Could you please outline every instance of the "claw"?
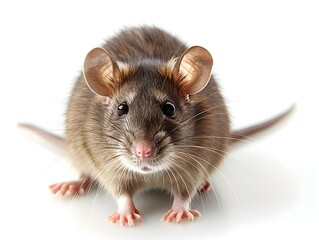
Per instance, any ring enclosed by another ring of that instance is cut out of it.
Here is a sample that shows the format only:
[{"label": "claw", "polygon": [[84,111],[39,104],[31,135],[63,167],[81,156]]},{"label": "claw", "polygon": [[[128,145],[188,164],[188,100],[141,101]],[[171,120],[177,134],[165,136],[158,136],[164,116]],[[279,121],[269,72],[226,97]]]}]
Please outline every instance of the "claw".
[{"label": "claw", "polygon": [[167,222],[170,223],[174,221],[175,218],[176,223],[180,223],[182,220],[182,219],[186,218],[190,221],[192,221],[196,218],[194,217],[200,217],[201,215],[198,211],[194,210],[190,210],[183,208],[183,209],[175,211],[172,209],[171,209],[165,213],[162,217],[162,220]]},{"label": "claw", "polygon": [[200,216],[199,212],[195,210],[191,210],[189,207],[190,200],[188,199],[184,199],[177,195],[178,196],[174,196],[174,201],[172,206],[170,210],[169,210],[162,216],[161,220],[172,223],[175,219],[176,223],[180,223],[183,219],[187,219],[192,222],[195,218]]},{"label": "claw", "polygon": [[138,222],[142,222],[142,217],[136,212],[138,212],[135,208],[134,212],[130,213],[132,212],[124,213],[126,212],[119,213],[115,213],[111,214],[108,218],[110,222],[114,223],[114,224],[118,222],[120,226],[125,226],[125,224],[126,224],[131,227],[135,226],[134,225],[134,220],[136,220]]}]

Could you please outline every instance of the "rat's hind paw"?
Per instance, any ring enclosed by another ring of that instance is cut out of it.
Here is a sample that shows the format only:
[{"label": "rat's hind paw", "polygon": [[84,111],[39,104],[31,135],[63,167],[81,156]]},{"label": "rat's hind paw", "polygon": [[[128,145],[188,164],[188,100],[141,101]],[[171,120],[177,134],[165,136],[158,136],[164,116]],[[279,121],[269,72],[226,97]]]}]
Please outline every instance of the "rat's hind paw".
[{"label": "rat's hind paw", "polygon": [[114,223],[119,222],[120,226],[124,226],[126,224],[131,227],[134,226],[134,220],[136,220],[138,222],[142,222],[142,218],[139,214],[139,211],[136,209],[132,210],[134,211],[126,210],[128,211],[123,211],[119,213],[115,213],[111,214],[108,218],[110,222]]},{"label": "rat's hind paw", "polygon": [[210,183],[209,182],[205,182],[207,183],[203,184],[203,186],[199,189],[198,190],[199,193],[202,193],[210,191],[212,188]]},{"label": "rat's hind paw", "polygon": [[176,222],[176,223],[180,223],[184,217],[190,221],[193,221],[195,217],[200,217],[201,215],[198,211],[194,210],[189,210],[184,208],[176,211],[175,212],[172,208],[163,215],[161,220],[165,221],[170,223],[174,221],[175,218]]},{"label": "rat's hind paw", "polygon": [[61,196],[68,195],[74,196],[78,195],[82,195],[88,191],[93,184],[93,182],[90,178],[86,177],[84,177],[76,181],[71,181],[58,183],[50,185],[49,188],[53,194],[60,194]]}]

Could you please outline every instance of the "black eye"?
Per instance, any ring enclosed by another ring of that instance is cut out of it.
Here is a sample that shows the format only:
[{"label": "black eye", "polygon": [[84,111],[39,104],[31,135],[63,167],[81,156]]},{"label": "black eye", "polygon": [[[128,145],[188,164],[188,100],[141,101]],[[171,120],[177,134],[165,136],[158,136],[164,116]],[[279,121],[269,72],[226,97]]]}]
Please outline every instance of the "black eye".
[{"label": "black eye", "polygon": [[172,105],[172,103],[168,101],[166,102],[162,105],[162,111],[165,116],[169,117],[173,117],[175,114],[175,107],[173,103]]},{"label": "black eye", "polygon": [[126,102],[121,103],[118,107],[118,116],[121,116],[128,113],[129,109],[129,108]]}]

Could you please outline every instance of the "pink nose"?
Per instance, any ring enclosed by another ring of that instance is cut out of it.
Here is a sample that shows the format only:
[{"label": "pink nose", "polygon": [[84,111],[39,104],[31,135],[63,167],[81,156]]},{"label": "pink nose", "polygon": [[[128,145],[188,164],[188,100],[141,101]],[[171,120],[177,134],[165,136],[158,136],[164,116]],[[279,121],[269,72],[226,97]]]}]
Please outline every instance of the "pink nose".
[{"label": "pink nose", "polygon": [[145,158],[146,157],[151,157],[153,154],[153,147],[151,143],[149,141],[145,140],[139,140],[141,141],[137,141],[135,145],[135,154],[139,157]]}]

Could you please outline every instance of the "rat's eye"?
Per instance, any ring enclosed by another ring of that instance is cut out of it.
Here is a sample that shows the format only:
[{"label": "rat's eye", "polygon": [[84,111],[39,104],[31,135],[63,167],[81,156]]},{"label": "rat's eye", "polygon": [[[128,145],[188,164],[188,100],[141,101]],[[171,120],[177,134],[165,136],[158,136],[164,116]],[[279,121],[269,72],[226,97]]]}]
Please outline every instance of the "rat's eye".
[{"label": "rat's eye", "polygon": [[128,113],[129,109],[129,108],[126,102],[124,102],[120,104],[117,109],[118,112],[118,116],[121,116]]},{"label": "rat's eye", "polygon": [[174,104],[168,101],[166,102],[162,105],[162,111],[165,116],[169,117],[173,117],[175,114],[175,108]]}]

